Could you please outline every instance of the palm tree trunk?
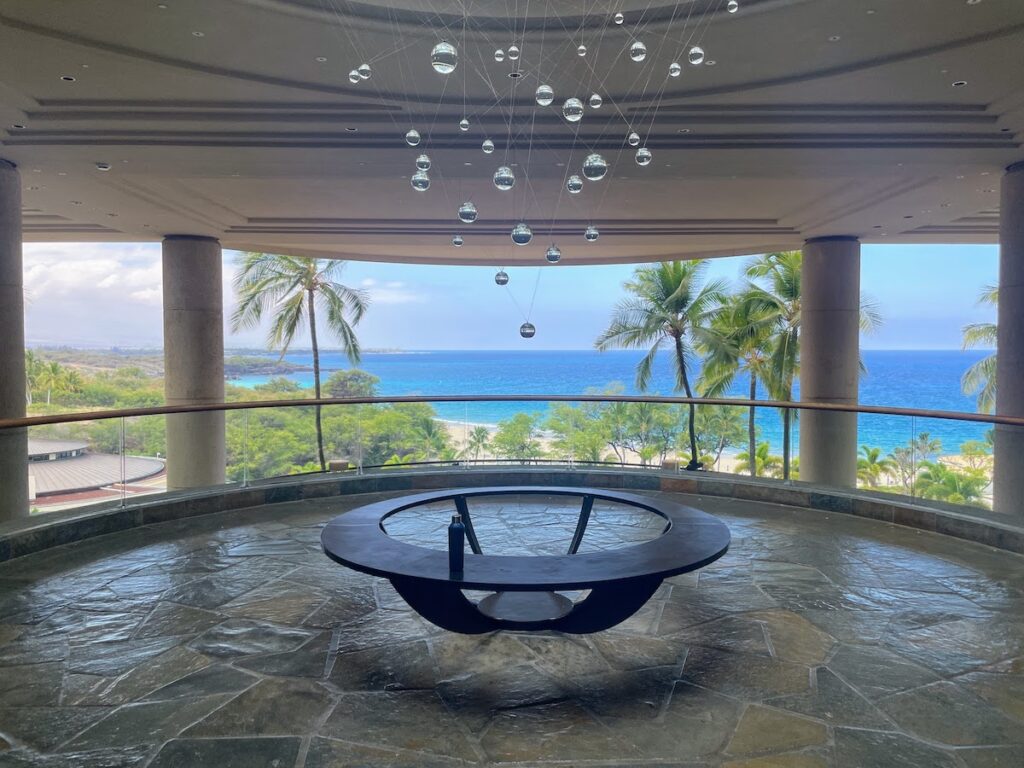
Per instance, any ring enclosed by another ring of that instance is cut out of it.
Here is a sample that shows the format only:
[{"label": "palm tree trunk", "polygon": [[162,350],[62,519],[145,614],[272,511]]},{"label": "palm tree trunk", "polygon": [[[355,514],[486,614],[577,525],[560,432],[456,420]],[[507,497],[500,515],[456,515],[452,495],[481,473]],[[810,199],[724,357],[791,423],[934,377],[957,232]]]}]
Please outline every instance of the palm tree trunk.
[{"label": "palm tree trunk", "polygon": [[[320,363],[316,329],[315,308],[315,292],[313,288],[308,288],[308,308],[310,332],[313,360],[315,394],[315,398],[319,400],[321,396]],[[321,405],[315,405],[315,422],[319,463],[322,471],[326,471],[326,466],[322,428]]]},{"label": "palm tree trunk", "polygon": [[[750,406],[748,410],[748,456],[755,456],[756,446],[755,406]],[[750,380],[750,400],[756,400],[757,390],[757,381],[755,373],[751,373]],[[749,470],[751,477],[756,476],[756,462],[751,462]]]},{"label": "palm tree trunk", "polygon": [[[691,402],[689,406],[688,427],[691,459],[686,469],[691,471],[700,469],[695,434],[695,416],[696,406]],[[675,348],[679,370],[685,393],[688,398],[693,398],[687,375],[681,339],[675,336]]]}]

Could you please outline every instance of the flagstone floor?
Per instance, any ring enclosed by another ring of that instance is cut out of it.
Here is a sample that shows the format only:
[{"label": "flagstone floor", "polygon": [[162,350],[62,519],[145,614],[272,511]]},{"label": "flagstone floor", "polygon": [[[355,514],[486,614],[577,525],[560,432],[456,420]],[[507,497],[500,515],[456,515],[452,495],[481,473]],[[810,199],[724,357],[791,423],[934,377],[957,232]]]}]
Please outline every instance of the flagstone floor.
[{"label": "flagstone floor", "polygon": [[[319,527],[338,512],[381,496],[362,496],[273,506],[159,525],[85,541],[0,565],[0,766],[99,768],[214,766],[218,768],[435,767],[469,765],[653,766],[981,768],[1024,765],[1024,558],[969,543],[846,516],[741,501],[678,497],[723,518],[733,532],[729,554],[701,572],[674,578],[631,620],[611,631],[588,636],[511,633],[469,637],[439,631],[410,612],[387,583],[333,565],[319,550]],[[476,515],[483,545],[540,552],[564,548],[576,520],[554,508],[518,510],[510,503]],[[596,517],[588,546],[622,546],[653,534],[649,522],[612,511]],[[395,520],[393,534],[439,542],[444,515]]]}]

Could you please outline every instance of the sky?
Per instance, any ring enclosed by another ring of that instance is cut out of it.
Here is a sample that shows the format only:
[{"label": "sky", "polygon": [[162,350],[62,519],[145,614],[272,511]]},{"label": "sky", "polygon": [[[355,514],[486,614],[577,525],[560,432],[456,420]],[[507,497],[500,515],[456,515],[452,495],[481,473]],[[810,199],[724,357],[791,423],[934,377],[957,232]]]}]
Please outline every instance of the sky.
[{"label": "sky", "polygon": [[[492,268],[348,262],[342,282],[368,291],[372,306],[356,330],[364,349],[588,349],[607,323],[612,307],[623,295],[622,284],[631,274],[635,265],[575,266],[569,265],[509,268],[510,281],[507,289],[494,285]],[[47,243],[25,245],[26,333],[28,344],[102,347],[162,347],[160,244]],[[862,292],[878,304],[884,320],[883,327],[860,341],[864,349],[959,349],[961,328],[969,322],[994,321],[994,311],[976,303],[983,286],[997,282],[998,246],[947,245],[943,246],[863,245],[862,250]],[[739,284],[746,257],[713,259],[707,274]],[[233,334],[225,327],[225,345],[229,348],[265,348],[266,328]],[[224,251],[226,325],[236,302],[231,283],[238,253]],[[517,328],[527,318],[538,328],[534,340],[521,339]],[[307,337],[297,340],[295,348],[309,347]]]}]

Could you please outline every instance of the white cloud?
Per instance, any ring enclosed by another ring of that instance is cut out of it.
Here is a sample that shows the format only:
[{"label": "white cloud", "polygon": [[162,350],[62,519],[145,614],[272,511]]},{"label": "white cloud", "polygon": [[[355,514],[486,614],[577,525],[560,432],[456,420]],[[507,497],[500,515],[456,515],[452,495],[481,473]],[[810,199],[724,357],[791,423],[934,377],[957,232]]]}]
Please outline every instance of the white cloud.
[{"label": "white cloud", "polygon": [[390,281],[379,287],[375,287],[377,282],[372,279],[361,281],[364,286],[370,285],[367,289],[370,297],[371,305],[376,304],[392,305],[421,303],[425,300],[422,295],[406,287],[405,283],[397,281]]}]

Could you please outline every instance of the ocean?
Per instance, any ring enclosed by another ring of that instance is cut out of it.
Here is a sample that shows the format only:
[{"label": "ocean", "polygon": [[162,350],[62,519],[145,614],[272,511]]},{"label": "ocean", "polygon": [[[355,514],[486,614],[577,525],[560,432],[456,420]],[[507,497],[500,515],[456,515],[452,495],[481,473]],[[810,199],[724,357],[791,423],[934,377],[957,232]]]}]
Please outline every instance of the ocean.
[{"label": "ocean", "polygon": [[[633,371],[643,352],[575,350],[571,351],[436,351],[365,354],[359,367],[380,378],[379,395],[501,394],[580,394],[590,389],[602,390],[617,381],[627,393],[636,393]],[[960,378],[964,370],[989,352],[974,350],[861,350],[867,371],[860,379],[860,401],[864,404],[971,412],[975,410],[974,399],[961,393]],[[988,425],[930,419],[861,415],[859,422],[859,442],[890,451],[923,431],[941,440],[944,453],[955,453],[965,440],[983,440]],[[434,406],[441,419],[472,424],[495,424],[520,412],[543,413],[547,407],[541,403],[445,403]],[[758,412],[757,422],[761,439],[769,441],[774,452],[781,450],[782,432],[779,414],[766,410]],[[674,377],[667,352],[656,362],[649,394],[673,395]],[[351,367],[341,353],[327,352],[320,355],[324,381],[334,371]],[[249,387],[266,382],[270,376],[245,376],[230,383]],[[297,364],[311,364],[309,351],[289,353],[284,359]],[[313,386],[312,372],[299,372],[288,377],[304,386]],[[746,398],[748,381],[738,379],[729,395]]]}]

